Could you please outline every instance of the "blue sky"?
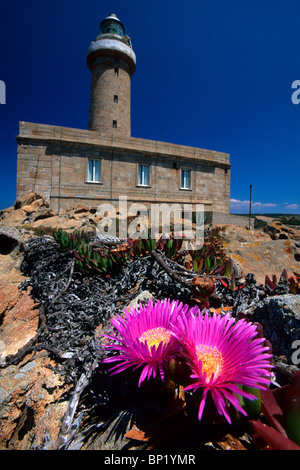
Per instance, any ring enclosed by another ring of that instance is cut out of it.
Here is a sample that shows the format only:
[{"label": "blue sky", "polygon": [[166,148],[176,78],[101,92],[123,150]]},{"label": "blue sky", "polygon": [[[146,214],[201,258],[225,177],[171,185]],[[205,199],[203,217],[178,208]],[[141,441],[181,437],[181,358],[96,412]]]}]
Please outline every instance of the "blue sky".
[{"label": "blue sky", "polygon": [[6,104],[0,104],[0,185],[0,209],[12,206],[16,198],[16,178],[17,146],[15,137],[18,133],[19,120],[87,129],[89,112],[90,72],[85,64],[88,45],[99,33],[99,24],[109,13],[114,12],[124,24],[131,39],[137,58],[137,67],[132,79],[132,136],[228,152],[232,166],[231,183],[231,213],[247,213],[249,209],[249,188],[252,183],[252,213],[300,213],[299,175],[300,171],[300,104],[292,103],[292,93],[297,98],[297,89],[292,89],[293,82],[300,79],[299,41],[300,0],[153,0],[149,2],[141,0],[94,0],[78,1],[60,0],[2,2],[0,24],[0,79],[6,85]]}]

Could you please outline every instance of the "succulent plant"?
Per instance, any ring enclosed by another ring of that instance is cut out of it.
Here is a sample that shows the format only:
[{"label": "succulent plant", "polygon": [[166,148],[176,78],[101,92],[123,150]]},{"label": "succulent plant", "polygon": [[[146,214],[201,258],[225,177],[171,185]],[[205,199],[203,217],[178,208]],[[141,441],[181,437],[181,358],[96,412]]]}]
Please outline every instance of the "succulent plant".
[{"label": "succulent plant", "polygon": [[150,238],[146,239],[141,238],[133,240],[129,238],[128,242],[132,247],[132,251],[135,256],[145,256],[150,255],[151,251],[159,249],[161,251],[170,259],[175,261],[180,259],[184,255],[182,249],[184,238],[177,239],[172,234],[168,239],[164,238],[161,236],[158,241]]},{"label": "succulent plant", "polygon": [[300,446],[300,371],[295,373],[291,380],[289,385],[284,393],[283,406],[283,415],[285,419],[285,427],[288,437],[295,443]]},{"label": "succulent plant", "polygon": [[209,308],[208,299],[212,294],[215,290],[215,279],[211,276],[197,276],[191,280],[192,288],[191,286],[192,293],[200,304],[201,308]]},{"label": "succulent plant", "polygon": [[81,245],[90,243],[91,240],[94,235],[94,232],[75,231],[71,233],[66,232],[61,229],[59,229],[53,233],[53,236],[56,241],[61,247],[62,251],[71,251],[75,249],[78,249]]},{"label": "succulent plant", "polygon": [[156,249],[156,241],[150,238],[147,239],[140,238],[136,239],[129,239],[128,242],[131,246],[132,251],[133,255],[140,257],[149,255],[152,251]]},{"label": "succulent plant", "polygon": [[75,231],[72,233],[68,233],[60,229],[53,234],[55,239],[64,252],[71,251],[73,252],[78,268],[86,274],[103,274],[108,276],[120,268],[132,254],[132,244],[126,243],[118,245],[114,248],[109,249],[93,248],[90,244],[94,236],[94,232]]},{"label": "succulent plant", "polygon": [[175,235],[171,235],[169,239],[165,239],[161,236],[159,240],[156,243],[156,249],[163,251],[168,258],[175,261],[179,260],[183,256],[184,252],[182,250],[184,239],[184,237],[181,238],[177,238],[173,236]]},{"label": "succulent plant", "polygon": [[[106,249],[92,248],[91,245],[92,238],[96,235],[92,232],[76,231],[70,234],[60,229],[54,232],[53,236],[64,252],[73,251],[77,265],[83,272],[91,274],[102,274],[109,275],[121,268],[128,259],[135,257],[149,256],[153,250],[159,250],[163,252],[166,257],[174,261],[178,261],[186,255],[186,251],[183,250],[184,238],[176,238],[173,233],[168,239],[162,236],[157,240],[149,238],[128,239],[114,248]],[[215,273],[219,274],[224,271],[228,273],[233,271],[232,262],[231,260],[226,259],[221,239],[218,230],[212,230],[208,236],[206,236],[203,247],[199,250],[189,251],[190,261],[186,263],[186,267],[196,272],[210,274]]]},{"label": "succulent plant", "polygon": [[279,281],[274,273],[271,279],[267,274],[265,277],[265,287],[270,295],[275,295],[279,293],[281,287],[280,284],[284,283],[289,293],[294,294],[300,294],[300,277],[295,275],[289,277],[285,268],[281,273]]},{"label": "succulent plant", "polygon": [[293,376],[288,385],[272,390],[269,389],[261,391],[262,408],[262,412],[268,423],[267,424],[257,420],[250,420],[250,423],[255,432],[254,441],[259,448],[266,448],[276,450],[300,450],[300,371],[297,371]]},{"label": "succulent plant", "polygon": [[289,284],[289,290],[291,294],[300,294],[300,277],[298,276],[291,276],[288,278]]},{"label": "succulent plant", "polygon": [[217,230],[213,230],[205,237],[203,247],[198,250],[190,250],[189,253],[191,260],[192,267],[195,272],[211,274],[217,272],[215,271],[221,272],[224,270],[226,259],[225,251],[224,249],[222,240],[219,234],[219,230],[215,229]]},{"label": "succulent plant", "polygon": [[118,247],[110,250],[108,249],[103,250],[98,248],[96,249],[86,245],[83,245],[73,252],[78,265],[81,270],[89,274],[102,274],[109,276],[120,269],[124,264],[131,256],[131,247],[127,247],[123,249],[118,249]]}]

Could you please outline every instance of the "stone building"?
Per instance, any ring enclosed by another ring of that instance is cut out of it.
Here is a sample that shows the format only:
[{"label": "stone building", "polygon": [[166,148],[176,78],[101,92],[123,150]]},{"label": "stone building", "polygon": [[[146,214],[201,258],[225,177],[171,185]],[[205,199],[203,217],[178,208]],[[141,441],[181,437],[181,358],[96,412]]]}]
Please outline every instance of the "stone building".
[{"label": "stone building", "polygon": [[91,87],[88,131],[57,126],[25,122],[20,122],[18,137],[17,198],[32,189],[48,198],[53,210],[66,209],[80,202],[95,208],[104,202],[117,205],[120,196],[126,196],[128,204],[141,203],[150,208],[151,204],[204,204],[205,212],[229,213],[230,182],[230,166],[228,154],[210,150],[132,137],[130,113],[131,103],[131,77],[136,67],[136,58],[132,47],[130,38],[126,35],[124,26],[115,15],[111,14],[100,23],[100,33],[88,48],[87,65],[91,71]]}]

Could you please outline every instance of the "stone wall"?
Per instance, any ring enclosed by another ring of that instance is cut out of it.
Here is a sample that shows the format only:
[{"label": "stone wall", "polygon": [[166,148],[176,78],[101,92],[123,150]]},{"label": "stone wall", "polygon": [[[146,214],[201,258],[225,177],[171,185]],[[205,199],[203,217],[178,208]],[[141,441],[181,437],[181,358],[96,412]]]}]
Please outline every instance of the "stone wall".
[{"label": "stone wall", "polygon": [[[103,202],[118,203],[120,195],[127,196],[128,203],[136,202],[145,204],[148,210],[152,203],[204,204],[206,211],[229,213],[230,175],[229,154],[189,147],[135,138],[116,137],[109,134],[22,122],[20,126],[20,132],[18,138],[17,198],[31,190],[41,193],[50,201],[52,210],[67,209],[80,201],[95,208]],[[99,159],[101,163],[101,175],[100,182],[87,182],[87,167],[89,159]],[[150,164],[150,177],[149,186],[145,187],[138,186],[138,164]],[[180,172],[182,168],[192,170],[191,188],[187,190],[180,188]]]},{"label": "stone wall", "polygon": [[[228,214],[216,212],[215,211],[212,215],[212,222],[214,225],[218,224],[231,225],[235,225],[246,228],[249,228],[249,217],[236,215],[232,214]],[[255,219],[251,218],[251,228],[254,229],[254,220]]]},{"label": "stone wall", "polygon": [[[101,132],[109,132],[115,135],[121,135],[129,137],[131,133],[130,104],[130,96],[131,80],[129,68],[120,61],[114,60],[114,67],[107,63],[107,60],[102,59],[102,62],[99,58],[93,68],[91,83],[90,110],[89,119],[89,129],[94,131],[101,129]],[[113,122],[116,122],[116,128],[113,127]]]}]

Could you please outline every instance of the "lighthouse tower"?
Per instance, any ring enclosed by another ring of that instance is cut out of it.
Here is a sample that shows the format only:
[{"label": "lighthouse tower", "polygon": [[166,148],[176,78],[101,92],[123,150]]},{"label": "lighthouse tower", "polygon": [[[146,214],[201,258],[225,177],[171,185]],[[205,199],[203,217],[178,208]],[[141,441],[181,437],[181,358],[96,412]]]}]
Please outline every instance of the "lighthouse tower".
[{"label": "lighthouse tower", "polygon": [[89,120],[89,130],[96,131],[100,133],[104,132],[123,137],[130,137],[131,133],[131,119],[130,115],[131,101],[130,97],[131,91],[131,77],[135,70],[136,62],[135,54],[131,46],[131,40],[125,33],[125,29],[123,25],[116,15],[112,13],[100,23],[100,33],[91,44],[88,49],[87,58],[87,64],[91,72],[91,86]]}]

